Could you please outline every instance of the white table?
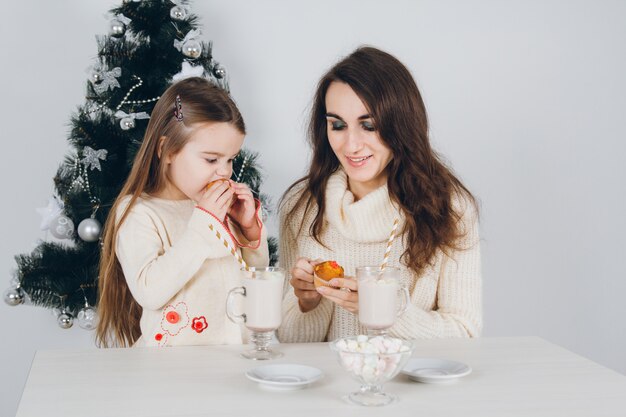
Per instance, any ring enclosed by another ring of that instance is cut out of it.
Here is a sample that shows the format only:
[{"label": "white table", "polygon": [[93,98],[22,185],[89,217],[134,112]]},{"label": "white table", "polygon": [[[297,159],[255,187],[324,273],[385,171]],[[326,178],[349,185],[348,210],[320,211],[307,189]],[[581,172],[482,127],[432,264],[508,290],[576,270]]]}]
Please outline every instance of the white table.
[{"label": "white table", "polygon": [[382,408],[367,408],[346,403],[341,397],[359,387],[340,367],[326,344],[283,344],[277,346],[286,356],[270,363],[301,363],[321,368],[325,377],[308,388],[299,391],[279,392],[263,389],[243,375],[247,369],[270,362],[254,362],[239,357],[242,346],[73,350],[39,351],[35,356],[17,413],[17,417],[38,416],[91,416],[267,416],[381,416],[493,416],[584,416],[589,417],[626,416],[626,377],[538,338],[491,338],[418,341],[414,357],[439,357],[465,362],[473,368],[473,373],[451,385],[434,385],[412,382],[401,374],[385,385],[385,391],[398,396],[400,401]]}]

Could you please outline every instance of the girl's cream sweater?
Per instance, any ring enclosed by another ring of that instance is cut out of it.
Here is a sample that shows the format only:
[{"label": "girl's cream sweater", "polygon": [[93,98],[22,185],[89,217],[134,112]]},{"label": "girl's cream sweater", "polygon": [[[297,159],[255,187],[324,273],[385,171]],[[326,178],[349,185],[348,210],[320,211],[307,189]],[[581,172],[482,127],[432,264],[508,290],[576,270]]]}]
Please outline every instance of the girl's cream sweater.
[{"label": "girl's cream sweater", "polygon": [[[134,346],[160,346],[226,344],[239,344],[247,339],[247,332],[244,327],[228,321],[225,310],[227,292],[240,284],[239,264],[208,226],[212,225],[241,253],[248,265],[259,267],[267,266],[269,260],[265,227],[262,227],[260,241],[248,242],[231,222],[224,224],[209,213],[197,208],[192,200],[167,200],[144,195],[135,202],[117,234],[116,252],[130,290],[133,296],[143,309],[140,324],[142,335]],[[118,220],[130,201],[128,196],[120,205],[117,213]],[[122,319],[125,312],[119,312]]]}]

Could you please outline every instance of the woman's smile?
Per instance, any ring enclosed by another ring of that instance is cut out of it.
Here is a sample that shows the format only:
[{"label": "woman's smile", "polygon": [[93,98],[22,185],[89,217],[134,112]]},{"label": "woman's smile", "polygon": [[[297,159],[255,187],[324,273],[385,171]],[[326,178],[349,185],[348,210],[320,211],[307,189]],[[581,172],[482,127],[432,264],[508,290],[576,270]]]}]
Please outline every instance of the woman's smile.
[{"label": "woman's smile", "polygon": [[350,166],[356,168],[364,166],[367,162],[374,155],[370,155],[368,156],[354,157],[346,156],[347,161]]}]

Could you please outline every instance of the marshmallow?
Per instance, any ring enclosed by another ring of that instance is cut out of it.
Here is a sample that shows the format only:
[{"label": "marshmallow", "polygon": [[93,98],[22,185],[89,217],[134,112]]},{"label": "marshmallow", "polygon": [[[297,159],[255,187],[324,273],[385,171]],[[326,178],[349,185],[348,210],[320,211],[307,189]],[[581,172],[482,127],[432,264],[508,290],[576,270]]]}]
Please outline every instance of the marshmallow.
[{"label": "marshmallow", "polygon": [[380,380],[381,376],[389,378],[395,374],[402,354],[410,351],[409,347],[405,345],[401,339],[378,336],[371,338],[371,339],[364,335],[360,335],[355,339],[341,339],[337,341],[335,345],[340,350],[340,362],[345,369],[357,376],[363,379],[364,382],[370,384]]}]

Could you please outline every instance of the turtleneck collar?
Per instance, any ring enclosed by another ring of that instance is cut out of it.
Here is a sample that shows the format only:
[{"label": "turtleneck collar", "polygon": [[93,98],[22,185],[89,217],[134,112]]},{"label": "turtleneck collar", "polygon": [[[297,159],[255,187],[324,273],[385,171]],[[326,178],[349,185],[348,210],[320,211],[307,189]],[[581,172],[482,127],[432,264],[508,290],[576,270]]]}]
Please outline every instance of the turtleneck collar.
[{"label": "turtleneck collar", "polygon": [[382,242],[388,239],[392,228],[394,219],[398,218],[400,222],[400,230],[404,223],[403,217],[389,198],[388,188],[386,184],[367,194],[360,201],[355,201],[355,196],[348,188],[348,179],[344,170],[340,168],[331,175],[327,184],[325,196],[325,216],[330,225],[338,230],[341,235],[350,240],[367,243],[372,242]]}]

